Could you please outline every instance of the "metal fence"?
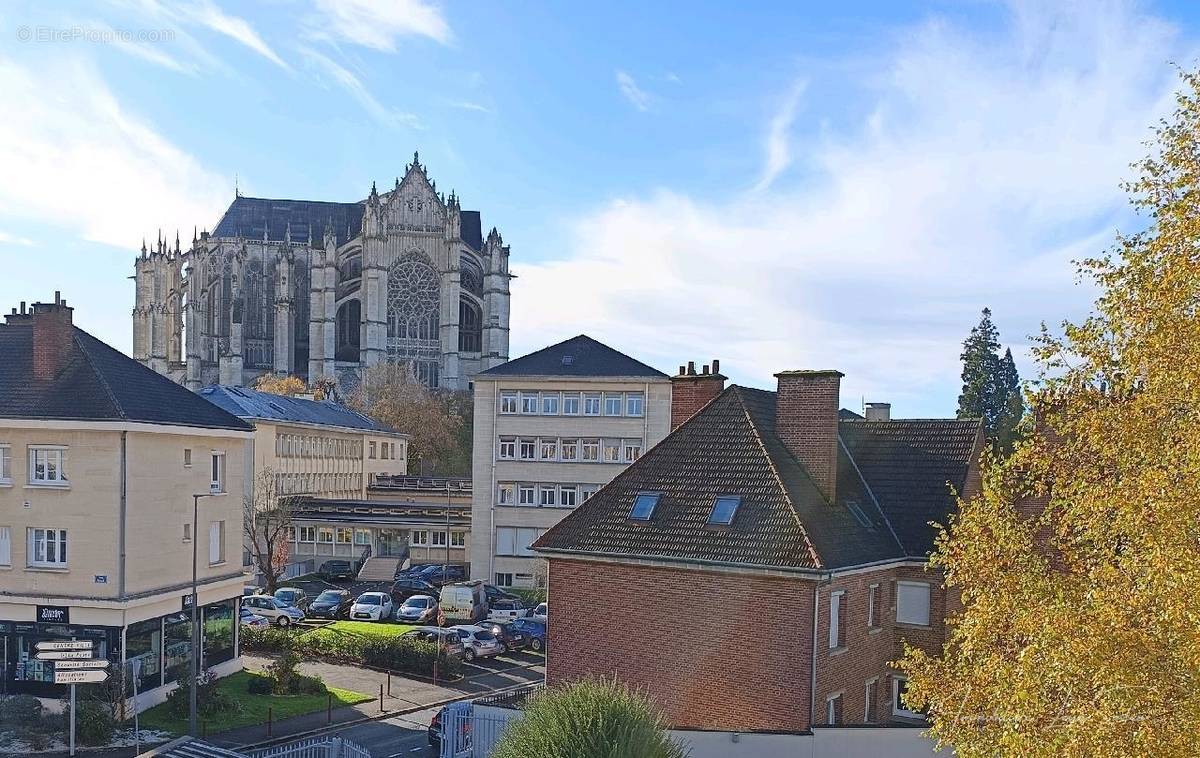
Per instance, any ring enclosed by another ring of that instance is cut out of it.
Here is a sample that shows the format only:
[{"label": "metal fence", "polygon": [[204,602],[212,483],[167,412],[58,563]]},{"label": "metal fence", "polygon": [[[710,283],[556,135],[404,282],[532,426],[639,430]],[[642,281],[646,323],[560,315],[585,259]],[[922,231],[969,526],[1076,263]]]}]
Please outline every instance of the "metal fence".
[{"label": "metal fence", "polygon": [[306,739],[289,744],[246,751],[247,758],[372,758],[370,751],[342,737],[321,736]]},{"label": "metal fence", "polygon": [[508,726],[523,717],[522,708],[526,699],[541,690],[541,683],[514,689],[501,694],[480,699],[470,703],[460,703],[449,706],[442,712],[443,736],[439,758],[489,758]]}]

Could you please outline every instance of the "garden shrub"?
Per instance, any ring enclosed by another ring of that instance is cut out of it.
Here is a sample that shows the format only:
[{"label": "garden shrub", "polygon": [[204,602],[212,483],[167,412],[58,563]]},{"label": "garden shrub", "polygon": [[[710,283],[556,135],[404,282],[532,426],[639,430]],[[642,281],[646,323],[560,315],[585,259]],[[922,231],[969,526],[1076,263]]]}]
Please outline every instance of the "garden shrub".
[{"label": "garden shrub", "polygon": [[264,673],[271,685],[271,694],[282,695],[322,694],[328,690],[320,677],[305,675],[298,671],[300,656],[289,650],[269,665]]},{"label": "garden shrub", "polygon": [[[116,729],[117,724],[109,704],[99,700],[77,698],[76,707],[76,737],[80,744],[94,746],[105,745],[110,742]],[[64,716],[64,720],[70,718],[68,709]],[[69,723],[65,726],[69,730]]]},{"label": "garden shrub", "polygon": [[438,647],[435,643],[407,638],[369,640],[364,646],[362,660],[365,665],[401,672],[429,676],[433,674],[434,660],[438,663],[439,675],[453,677],[461,674],[461,661]]},{"label": "garden shrub", "polygon": [[[215,717],[236,709],[237,701],[229,694],[219,689],[217,676],[213,671],[209,670],[201,673],[197,680],[197,710],[199,715],[206,718]],[[185,669],[180,674],[177,680],[177,686],[167,697],[168,711],[178,717],[188,716],[190,709],[190,701],[189,686],[190,672]]]},{"label": "garden shrub", "polygon": [[252,694],[263,695],[268,695],[273,694],[274,685],[271,679],[265,676],[251,676],[247,683],[247,691]]},{"label": "garden shrub", "polygon": [[9,725],[22,725],[26,726],[40,722],[43,708],[39,699],[31,695],[14,695],[0,696],[0,724]]}]

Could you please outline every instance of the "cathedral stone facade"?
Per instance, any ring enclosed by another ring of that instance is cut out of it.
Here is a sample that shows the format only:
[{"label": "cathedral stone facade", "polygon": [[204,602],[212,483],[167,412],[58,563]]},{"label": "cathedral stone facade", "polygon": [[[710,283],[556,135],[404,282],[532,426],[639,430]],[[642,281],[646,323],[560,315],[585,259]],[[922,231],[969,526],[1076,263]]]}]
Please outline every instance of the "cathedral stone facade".
[{"label": "cathedral stone facade", "polygon": [[298,375],[311,382],[333,377],[344,387],[358,383],[363,367],[384,361],[410,363],[420,380],[431,387],[465,390],[472,375],[507,361],[509,346],[509,250],[494,227],[484,239],[479,211],[464,211],[456,194],[440,195],[416,156],[391,191],[379,193],[373,185],[365,202],[342,203],[237,197],[212,232],[195,233],[189,250],[160,238],[154,250],[143,248],[135,268],[136,292],[133,313],[133,352],[135,359],[195,390],[207,384],[248,385],[261,374]]}]

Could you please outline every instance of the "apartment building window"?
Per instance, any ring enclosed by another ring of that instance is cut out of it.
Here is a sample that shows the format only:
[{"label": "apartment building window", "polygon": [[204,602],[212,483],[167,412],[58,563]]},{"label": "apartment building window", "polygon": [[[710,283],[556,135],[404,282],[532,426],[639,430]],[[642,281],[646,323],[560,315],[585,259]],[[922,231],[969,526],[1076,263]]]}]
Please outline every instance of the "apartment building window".
[{"label": "apartment building window", "polygon": [[299,538],[300,542],[312,543],[316,543],[316,528],[312,526],[300,526],[299,531],[300,536]]},{"label": "apartment building window", "polygon": [[432,538],[432,546],[437,547],[446,547],[447,543],[447,532],[432,532],[431,536]]},{"label": "apartment building window", "polygon": [[565,415],[579,415],[581,406],[581,397],[580,393],[563,393],[562,400],[562,413]]},{"label": "apartment building window", "polygon": [[905,677],[892,675],[892,709],[893,715],[916,719],[923,718],[923,714],[908,709],[904,701],[907,688],[907,680]]},{"label": "apartment building window", "polygon": [[540,438],[540,459],[547,461],[556,461],[558,458],[558,440],[554,438]]},{"label": "apartment building window", "polygon": [[543,485],[539,487],[540,501],[540,505],[544,507],[553,507],[557,505],[557,488],[553,485]]},{"label": "apartment building window", "polygon": [[580,502],[585,502],[598,491],[600,485],[580,485]]},{"label": "apartment building window", "polygon": [[532,485],[520,485],[518,488],[518,504],[524,506],[532,506],[536,505],[536,488]]},{"label": "apartment building window", "polygon": [[518,410],[518,394],[515,392],[503,392],[500,396],[500,408],[499,412],[502,414],[515,414]]},{"label": "apartment building window", "polygon": [[0,526],[0,566],[11,566],[11,528],[7,526]]},{"label": "apartment building window", "polygon": [[182,543],[190,543],[192,539],[191,523],[184,523],[182,526]]},{"label": "apartment building window", "polygon": [[625,415],[635,417],[639,417],[643,415],[644,399],[642,393],[628,393],[625,398],[626,404],[626,408]]},{"label": "apartment building window", "polygon": [[532,438],[521,438],[519,444],[519,452],[521,460],[536,460],[537,448],[536,439]]},{"label": "apartment building window", "polygon": [[63,486],[69,483],[65,471],[66,448],[61,446],[30,446],[29,451],[29,483],[37,485],[58,486]]},{"label": "apartment building window", "polygon": [[225,492],[225,453],[222,451],[212,451],[211,456],[210,475],[211,473],[210,492],[215,493],[221,493]]},{"label": "apartment building window", "polygon": [[12,481],[11,454],[11,445],[7,444],[0,444],[0,486],[7,485],[11,485]]},{"label": "apartment building window", "polygon": [[370,531],[363,529],[356,529],[354,533],[354,544],[358,546],[366,546],[370,545]]},{"label": "apartment building window", "polygon": [[533,392],[522,392],[520,396],[521,403],[520,408],[522,414],[538,414],[539,393]]},{"label": "apartment building window", "polygon": [[45,568],[67,568],[67,530],[63,529],[37,528],[28,528],[27,533],[28,566],[32,567]]},{"label": "apartment building window", "polygon": [[497,505],[512,505],[515,500],[515,487],[511,484],[499,484],[497,494]]},{"label": "apartment building window", "polygon": [[601,411],[601,407],[602,397],[600,393],[588,393],[584,395],[584,415],[599,416]]},{"label": "apartment building window", "polygon": [[871,584],[868,589],[867,628],[874,628],[878,626],[876,612],[879,584]]},{"label": "apartment building window", "polygon": [[336,529],[336,542],[340,544],[351,544],[353,537],[353,530],[349,528],[340,527]]},{"label": "apartment building window", "polygon": [[559,411],[560,397],[559,393],[543,393],[541,400],[541,413],[544,415],[558,415]]},{"label": "apartment building window", "polygon": [[872,723],[876,721],[876,706],[878,678],[873,678],[866,681],[865,686],[865,695],[864,718],[864,723]]},{"label": "apartment building window", "polygon": [[498,458],[505,459],[511,460],[516,458],[516,438],[507,437],[509,438],[501,437],[499,443]]},{"label": "apartment building window", "polygon": [[827,698],[827,706],[826,723],[830,725],[837,725],[842,723],[842,694],[839,693]]},{"label": "apartment building window", "polygon": [[538,538],[539,532],[538,528],[514,527],[497,527],[496,532],[496,556],[534,556],[533,552],[529,550],[529,546]]},{"label": "apartment building window", "polygon": [[511,587],[513,583],[513,573],[496,573],[494,576],[495,584],[500,587]]},{"label": "apartment building window", "polygon": [[567,462],[577,460],[579,452],[579,443],[577,439],[562,439],[559,444],[559,456],[561,461]]},{"label": "apartment building window", "polygon": [[214,565],[225,562],[225,521],[215,521],[210,524],[209,537],[209,564]]},{"label": "apartment building window", "polygon": [[642,451],[642,440],[625,440],[623,444],[624,450],[624,461],[632,463],[640,458]]},{"label": "apartment building window", "polygon": [[318,542],[328,544],[334,543],[334,533],[332,528],[318,528]]},{"label": "apartment building window", "polygon": [[415,530],[411,532],[411,544],[414,546],[429,546],[429,532],[425,530]]},{"label": "apartment building window", "polygon": [[192,465],[192,448],[185,448],[183,451],[183,463],[184,467],[190,468]]},{"label": "apartment building window", "polygon": [[930,587],[929,583],[900,581],[897,584],[896,607],[896,619],[898,623],[926,626],[930,624]]},{"label": "apartment building window", "polygon": [[369,455],[369,459],[376,459],[376,442],[372,441],[368,445]]},{"label": "apartment building window", "polygon": [[456,547],[458,548],[465,547],[465,532],[459,531],[455,531],[450,533],[450,543],[451,547]]},{"label": "apartment building window", "polygon": [[578,500],[578,490],[576,486],[567,486],[565,485],[560,487],[559,494],[560,505],[563,507],[576,507]]},{"label": "apartment building window", "polygon": [[839,591],[830,592],[828,635],[828,646],[831,650],[843,647],[843,633],[844,591]]},{"label": "apartment building window", "polygon": [[603,460],[607,463],[617,463],[621,461],[621,440],[605,440],[603,451],[604,456]]},{"label": "apartment building window", "polygon": [[624,402],[624,395],[621,393],[604,393],[604,415],[609,416],[621,416]]},{"label": "apartment building window", "polygon": [[599,460],[600,440],[596,439],[586,439],[582,441],[582,460],[586,462],[596,462]]}]

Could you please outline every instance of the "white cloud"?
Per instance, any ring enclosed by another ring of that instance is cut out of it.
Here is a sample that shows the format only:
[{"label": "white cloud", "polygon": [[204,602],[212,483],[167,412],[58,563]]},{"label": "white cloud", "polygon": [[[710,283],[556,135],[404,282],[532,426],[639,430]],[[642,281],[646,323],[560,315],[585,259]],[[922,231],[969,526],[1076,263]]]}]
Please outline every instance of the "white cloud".
[{"label": "white cloud", "polygon": [[0,245],[27,246],[34,246],[34,241],[28,238],[19,236],[0,230]]},{"label": "white cloud", "polygon": [[140,235],[156,228],[190,230],[194,224],[214,221],[231,197],[229,182],[201,166],[196,159],[157,133],[154,128],[123,108],[93,69],[78,60],[63,58],[31,69],[0,57],[0,89],[6,96],[6,117],[0,120],[0,207],[14,217],[43,221],[91,240],[131,251],[140,245]]},{"label": "white cloud", "polygon": [[326,56],[309,48],[302,48],[301,52],[306,58],[314,63],[335,83],[347,91],[367,112],[371,117],[381,124],[392,127],[402,126],[421,128],[420,120],[415,114],[407,113],[386,106],[375,97],[355,74]]},{"label": "white cloud", "polygon": [[[207,67],[224,68],[219,59],[200,44],[185,28],[190,26],[204,28],[233,40],[285,70],[290,70],[289,66],[245,19],[226,13],[211,0],[197,0],[193,2],[181,2],[174,0],[116,0],[115,5],[129,11],[141,24],[150,20],[167,26],[172,35],[168,38],[173,50],[179,50]],[[128,41],[115,45],[123,51],[162,66],[186,73],[196,73],[197,63],[179,61],[178,57],[169,56],[158,46],[149,43]]]},{"label": "white cloud", "polygon": [[768,189],[775,180],[792,162],[791,137],[790,133],[793,125],[800,100],[806,88],[806,83],[800,80],[786,94],[778,110],[770,120],[764,147],[765,161],[762,176],[754,189],[761,191]]},{"label": "white cloud", "polygon": [[315,0],[316,15],[309,22],[311,36],[340,41],[387,52],[394,52],[398,38],[411,36],[426,37],[442,44],[449,44],[454,36],[440,9],[424,0]]},{"label": "white cloud", "polygon": [[[1194,59],[1170,27],[1118,4],[1086,5],[1048,14],[1036,5],[1017,5],[1001,34],[979,37],[936,19],[898,38],[897,46],[875,59],[871,81],[855,82],[869,117],[796,137],[765,164],[771,192],[749,192],[712,201],[671,189],[615,200],[576,219],[570,258],[534,264],[514,263],[513,334],[522,336],[514,355],[585,330],[668,370],[688,359],[718,358],[733,378],[768,387],[779,369],[835,367],[845,371],[844,398],[895,401],[898,414],[954,411],[960,343],[985,304],[994,309],[1004,340],[1018,347],[1040,324],[1080,315],[1093,293],[1075,285],[1071,260],[1107,247],[1116,223],[1129,217],[1118,183],[1129,174],[1128,164],[1143,153],[1148,126],[1170,109],[1176,74],[1164,61]],[[777,169],[797,154],[805,157],[804,183],[786,182]],[[786,109],[774,117],[781,134],[788,132]]]},{"label": "white cloud", "polygon": [[450,104],[456,108],[471,111],[485,113],[491,113],[491,111],[488,107],[476,102],[468,101],[456,101]]},{"label": "white cloud", "polygon": [[290,68],[261,37],[248,22],[241,18],[227,14],[209,0],[189,5],[180,5],[176,7],[179,13],[212,30],[233,39],[284,69]]},{"label": "white cloud", "polygon": [[625,71],[616,71],[616,80],[621,94],[639,111],[648,111],[653,99],[651,95],[639,87],[633,77]]}]

